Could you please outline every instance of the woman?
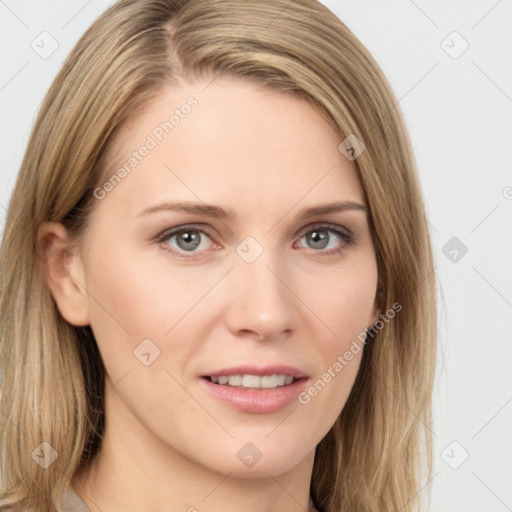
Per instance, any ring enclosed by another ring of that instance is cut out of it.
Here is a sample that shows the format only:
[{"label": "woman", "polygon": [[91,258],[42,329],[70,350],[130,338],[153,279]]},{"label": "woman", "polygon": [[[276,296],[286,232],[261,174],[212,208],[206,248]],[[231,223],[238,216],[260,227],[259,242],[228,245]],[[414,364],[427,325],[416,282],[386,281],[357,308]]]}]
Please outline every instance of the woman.
[{"label": "woman", "polygon": [[39,113],[13,193],[1,251],[2,447],[0,509],[32,511],[65,510],[267,510],[367,511],[416,510],[431,469],[430,411],[435,351],[435,286],[424,209],[408,138],[392,92],[374,60],[343,23],[321,4],[310,0],[121,0],[99,17],[76,45],[51,87]]}]

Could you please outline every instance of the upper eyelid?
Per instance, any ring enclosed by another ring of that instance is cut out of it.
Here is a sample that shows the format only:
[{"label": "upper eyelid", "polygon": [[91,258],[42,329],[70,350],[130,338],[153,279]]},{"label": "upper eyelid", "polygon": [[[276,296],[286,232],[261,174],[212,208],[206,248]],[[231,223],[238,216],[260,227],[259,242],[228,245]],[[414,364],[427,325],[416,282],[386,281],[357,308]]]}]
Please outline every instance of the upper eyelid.
[{"label": "upper eyelid", "polygon": [[[206,224],[198,223],[191,224],[185,224],[166,229],[155,238],[159,241],[167,240],[179,233],[184,232],[188,230],[201,232],[209,237],[214,241],[213,236],[210,232],[212,228]],[[354,236],[351,230],[343,226],[324,221],[316,221],[318,222],[313,222],[299,229],[293,236],[295,237],[300,235],[302,236],[312,230],[322,228],[336,232],[340,232],[348,238],[353,238]]]},{"label": "upper eyelid", "polygon": [[156,237],[157,241],[180,233],[180,232],[184,232],[188,230],[191,231],[198,231],[206,234],[211,237],[210,230],[207,225],[201,224],[183,224],[185,225],[180,225],[172,228],[168,228],[159,233]]},{"label": "upper eyelid", "polygon": [[297,235],[301,233],[305,233],[316,228],[323,228],[338,231],[344,232],[344,234],[352,236],[352,231],[345,227],[340,225],[327,222],[314,222],[300,229],[296,234]]}]

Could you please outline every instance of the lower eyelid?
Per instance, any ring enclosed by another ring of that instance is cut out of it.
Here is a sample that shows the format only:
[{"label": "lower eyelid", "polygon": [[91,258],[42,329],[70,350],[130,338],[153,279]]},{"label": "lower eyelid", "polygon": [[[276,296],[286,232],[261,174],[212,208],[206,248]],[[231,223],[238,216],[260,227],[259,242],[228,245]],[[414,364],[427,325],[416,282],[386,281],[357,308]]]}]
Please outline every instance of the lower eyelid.
[{"label": "lower eyelid", "polygon": [[[173,249],[164,245],[173,237],[187,231],[194,231],[199,233],[210,239],[213,246],[221,247],[208,232],[202,228],[183,226],[175,230],[171,230],[164,232],[157,237],[157,241],[162,245],[165,250],[180,257],[192,259],[204,252],[208,250],[187,252],[187,251]],[[324,250],[317,250],[311,249],[313,253],[317,252],[320,256],[323,252],[328,255],[341,251],[345,245],[350,245],[354,243],[354,239],[352,234],[344,231],[337,227],[326,225],[312,226],[298,235],[298,241],[311,232],[317,230],[324,230],[336,236],[340,239],[340,247],[334,249]]]}]

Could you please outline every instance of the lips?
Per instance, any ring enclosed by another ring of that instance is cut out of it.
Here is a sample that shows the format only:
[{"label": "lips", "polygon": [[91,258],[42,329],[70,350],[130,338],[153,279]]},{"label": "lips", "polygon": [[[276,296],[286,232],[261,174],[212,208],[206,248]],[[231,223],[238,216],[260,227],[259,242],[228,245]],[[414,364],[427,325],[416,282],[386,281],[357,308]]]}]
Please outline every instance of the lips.
[{"label": "lips", "polygon": [[243,366],[216,370],[207,375],[202,375],[202,380],[209,391],[213,396],[243,412],[254,413],[268,413],[275,412],[285,407],[293,402],[304,387],[308,376],[305,372],[293,367],[281,365],[274,365],[265,367]]}]

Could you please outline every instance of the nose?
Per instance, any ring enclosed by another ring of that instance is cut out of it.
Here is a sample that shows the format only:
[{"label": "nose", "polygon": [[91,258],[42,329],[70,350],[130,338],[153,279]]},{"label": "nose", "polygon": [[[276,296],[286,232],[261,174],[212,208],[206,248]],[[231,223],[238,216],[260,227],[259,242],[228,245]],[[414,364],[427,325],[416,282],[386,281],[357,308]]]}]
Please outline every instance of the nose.
[{"label": "nose", "polygon": [[268,256],[268,251],[264,251],[252,264],[245,261],[237,256],[234,263],[234,267],[228,276],[228,303],[225,319],[231,332],[236,336],[242,336],[250,338],[273,341],[286,338],[295,328],[296,317],[295,304],[296,298],[291,290],[290,273],[286,271],[284,263]]}]

